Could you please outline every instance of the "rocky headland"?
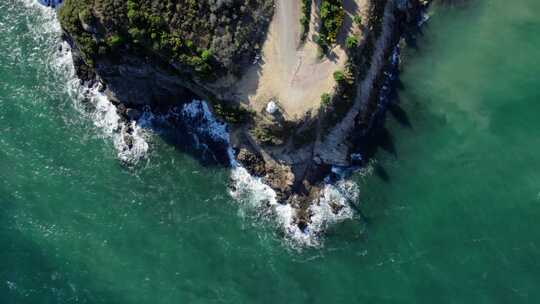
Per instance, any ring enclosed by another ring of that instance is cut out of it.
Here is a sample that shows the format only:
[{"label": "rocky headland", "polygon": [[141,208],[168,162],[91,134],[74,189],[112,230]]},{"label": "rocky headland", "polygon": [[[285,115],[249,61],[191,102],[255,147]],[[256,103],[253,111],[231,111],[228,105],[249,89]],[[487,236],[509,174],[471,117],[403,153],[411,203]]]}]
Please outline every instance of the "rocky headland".
[{"label": "rocky headland", "polygon": [[[397,50],[404,34],[416,26],[428,1],[418,0],[156,0],[66,0],[60,9],[59,16],[65,39],[71,46],[78,77],[89,86],[99,83],[110,100],[116,104],[120,115],[129,120],[136,120],[145,106],[163,112],[196,98],[207,101],[213,114],[228,125],[236,160],[253,175],[259,177],[276,192],[280,203],[289,205],[296,210],[296,223],[301,230],[311,222],[310,205],[316,204],[325,179],[332,174],[332,169],[363,165],[368,160],[366,141],[378,116],[384,109],[384,91],[388,89],[389,70],[395,69]],[[228,155],[222,148],[214,147],[222,163],[228,163]]]}]

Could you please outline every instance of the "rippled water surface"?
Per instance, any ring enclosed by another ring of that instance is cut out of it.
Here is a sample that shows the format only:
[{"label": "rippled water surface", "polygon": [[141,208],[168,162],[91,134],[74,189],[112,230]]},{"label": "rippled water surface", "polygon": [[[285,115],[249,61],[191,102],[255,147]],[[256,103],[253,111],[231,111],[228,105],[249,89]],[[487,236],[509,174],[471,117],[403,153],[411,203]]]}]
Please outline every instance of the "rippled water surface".
[{"label": "rippled water surface", "polygon": [[[331,227],[321,248],[294,249],[270,222],[260,221],[230,197],[227,187],[230,171],[221,167],[206,166],[162,140],[150,130],[140,129],[141,149],[120,155],[122,141],[109,131],[119,126],[110,125],[108,105],[98,99],[90,109],[81,101],[65,49],[59,50],[59,29],[52,12],[25,0],[0,1],[0,303],[469,303],[538,303],[540,278],[540,169],[540,61],[537,56],[540,48],[540,1],[476,0],[454,8],[433,7],[431,20],[415,48],[407,51],[400,93],[400,108],[386,118],[390,140],[378,154],[369,173],[355,176],[361,191],[359,202],[363,215]],[[138,157],[140,152],[146,154],[136,165],[126,166],[118,159]]]}]

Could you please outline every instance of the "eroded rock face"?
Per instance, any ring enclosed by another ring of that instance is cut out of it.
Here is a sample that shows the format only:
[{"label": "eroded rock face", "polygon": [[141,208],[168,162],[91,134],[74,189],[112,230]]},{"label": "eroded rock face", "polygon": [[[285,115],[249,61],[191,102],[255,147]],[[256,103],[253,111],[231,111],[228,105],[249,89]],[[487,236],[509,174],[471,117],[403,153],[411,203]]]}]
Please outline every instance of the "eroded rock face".
[{"label": "eroded rock face", "polygon": [[267,171],[266,172],[266,167],[265,162],[262,156],[245,148],[240,148],[238,152],[236,157],[239,162],[247,169],[250,174],[256,176],[260,177],[265,175]]},{"label": "eroded rock face", "polygon": [[99,78],[107,87],[106,93],[108,97],[117,102],[133,105],[147,105],[174,104],[185,102],[193,95],[187,87],[194,87],[177,75],[160,67],[154,63],[137,57],[126,55],[121,62],[113,64],[107,60],[97,62],[95,70]]},{"label": "eroded rock face", "polygon": [[295,181],[295,176],[292,171],[291,167],[287,165],[274,162],[267,162],[266,167],[266,174],[264,178],[265,183],[269,185],[273,189],[276,191],[278,200],[284,202],[290,197],[293,192],[293,188]]}]

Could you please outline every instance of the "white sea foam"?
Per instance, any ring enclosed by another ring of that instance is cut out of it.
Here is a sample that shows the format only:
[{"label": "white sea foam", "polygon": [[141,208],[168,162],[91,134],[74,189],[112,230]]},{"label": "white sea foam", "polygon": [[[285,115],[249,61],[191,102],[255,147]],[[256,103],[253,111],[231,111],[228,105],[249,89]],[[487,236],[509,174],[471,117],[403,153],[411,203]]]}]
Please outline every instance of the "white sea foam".
[{"label": "white sea foam", "polygon": [[[353,181],[342,179],[335,183],[326,184],[321,192],[321,197],[314,201],[309,209],[310,217],[310,224],[302,231],[297,224],[297,210],[290,205],[280,203],[274,190],[263,182],[261,178],[253,176],[235,160],[233,149],[229,145],[229,154],[231,162],[231,179],[233,183],[230,189],[230,194],[243,208],[255,212],[259,218],[273,218],[279,229],[284,232],[286,238],[292,246],[320,246],[322,242],[322,236],[328,226],[352,218],[354,214],[351,203],[357,201],[359,192],[357,185]],[[193,101],[183,107],[182,113],[191,118],[198,118],[197,132],[209,135],[216,140],[230,144],[227,126],[219,121],[213,116],[206,103],[202,101]],[[342,170],[334,168],[335,174],[341,174]]]},{"label": "white sea foam", "polygon": [[75,108],[84,116],[88,117],[101,131],[103,137],[111,139],[116,150],[118,158],[124,162],[134,164],[145,157],[149,148],[147,140],[149,134],[143,127],[145,116],[137,121],[125,122],[118,114],[116,108],[100,90],[99,85],[89,88],[82,86],[75,73],[70,46],[66,43],[61,41],[61,28],[56,16],[56,11],[40,4],[35,0],[21,0],[22,4],[27,8],[39,14],[41,25],[30,29],[34,38],[40,40],[37,44],[43,45],[43,51],[49,58],[44,62],[50,71],[56,75],[61,80],[59,86],[73,99]]},{"label": "white sea foam", "polygon": [[[56,19],[56,14],[54,10],[39,3],[38,0],[19,0],[20,3],[26,7],[31,9],[38,10],[40,14],[48,19]],[[55,22],[54,26],[60,29],[60,26],[58,22]]]},{"label": "white sea foam", "polygon": [[123,162],[132,165],[136,164],[147,155],[149,148],[148,139],[150,134],[144,126],[148,126],[148,120],[153,118],[144,115],[136,121],[128,121],[121,119],[116,107],[104,94],[100,92],[100,84],[90,88],[82,86],[76,77],[74,68],[72,62],[71,52],[67,44],[63,44],[62,51],[58,56],[56,61],[56,67],[58,71],[69,71],[71,76],[67,83],[66,91],[73,99],[75,108],[84,116],[88,117],[101,131],[102,137],[111,139],[117,152],[117,157]]},{"label": "white sea foam", "polygon": [[[65,43],[59,48],[61,30],[53,10],[39,5],[37,1],[21,0],[25,6],[39,11],[44,21],[42,27],[33,30],[58,35],[57,44],[48,46],[55,49],[51,53],[51,68],[56,74],[66,75],[65,90],[72,98],[75,106],[83,116],[89,117],[105,138],[110,138],[117,151],[118,159],[128,163],[136,163],[145,157],[149,150],[148,137],[151,133],[147,130],[156,122],[164,120],[169,115],[181,115],[185,118],[197,119],[196,133],[208,135],[214,139],[229,144],[229,134],[226,125],[217,120],[211,112],[206,102],[195,100],[183,106],[180,113],[172,112],[164,116],[155,116],[149,111],[145,111],[137,121],[128,122],[121,120],[116,108],[100,90],[99,86],[88,88],[82,86],[76,76],[72,61],[72,56],[69,46]],[[292,247],[318,246],[322,245],[322,236],[328,226],[353,217],[354,213],[349,204],[358,198],[358,187],[352,182],[343,180],[333,184],[328,184],[323,188],[320,198],[313,202],[309,210],[311,223],[302,231],[297,224],[297,210],[289,205],[278,202],[276,192],[259,178],[252,176],[235,160],[233,148],[228,148],[231,164],[231,179],[233,183],[229,193],[240,205],[242,210],[256,213],[261,218],[271,218],[278,228],[284,232],[286,240]],[[92,110],[88,110],[88,103],[92,105]]]},{"label": "white sea foam", "polygon": [[7,285],[9,290],[16,290],[17,288],[17,284],[14,282],[10,281],[6,281],[6,285]]},{"label": "white sea foam", "polygon": [[[90,113],[91,118],[95,125],[101,129],[105,135],[111,138],[116,149],[118,158],[122,161],[131,164],[135,164],[146,156],[149,146],[147,140],[148,132],[141,127],[140,119],[136,121],[132,121],[128,122],[121,119],[117,112],[116,106],[111,103],[106,96],[99,92],[99,88],[95,87],[87,91],[87,95],[91,103],[95,106],[95,110]],[[147,115],[140,118],[146,118],[141,122],[146,123]]]},{"label": "white sea foam", "polygon": [[309,209],[310,221],[305,229],[301,230],[297,224],[297,210],[287,204],[282,204],[277,201],[275,191],[263,183],[261,179],[251,176],[246,169],[240,166],[235,166],[232,170],[231,176],[234,184],[230,191],[231,196],[244,206],[256,211],[259,216],[264,217],[273,216],[278,226],[285,233],[285,237],[293,247],[302,247],[306,246],[317,247],[322,244],[323,234],[329,226],[354,217],[354,212],[350,205],[358,199],[359,190],[357,184],[349,180],[341,180],[334,184],[326,184],[321,191],[321,195],[316,201],[312,202]]},{"label": "white sea foam", "polygon": [[418,27],[421,27],[430,20],[431,16],[426,12],[424,13],[423,13],[420,19],[417,24]]},{"label": "white sea foam", "polygon": [[227,130],[227,126],[223,123],[219,122],[213,115],[209,109],[208,105],[206,102],[198,100],[194,100],[190,103],[186,104],[182,107],[182,114],[189,118],[198,118],[199,122],[196,127],[198,133],[205,133],[214,139],[223,141],[229,143],[229,135]]}]

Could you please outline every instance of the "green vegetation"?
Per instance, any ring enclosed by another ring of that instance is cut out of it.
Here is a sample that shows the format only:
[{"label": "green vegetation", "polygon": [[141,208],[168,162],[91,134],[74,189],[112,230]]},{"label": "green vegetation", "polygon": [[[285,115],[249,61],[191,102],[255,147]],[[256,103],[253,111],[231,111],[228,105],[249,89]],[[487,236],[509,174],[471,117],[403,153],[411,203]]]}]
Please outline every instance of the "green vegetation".
[{"label": "green vegetation", "polygon": [[359,43],[358,38],[354,36],[348,36],[346,40],[346,47],[349,49],[353,49],[357,47],[358,47]]},{"label": "green vegetation", "polygon": [[332,99],[330,94],[328,93],[323,93],[321,96],[321,108],[326,109],[330,104]]},{"label": "green vegetation", "polygon": [[345,80],[345,78],[346,78],[344,73],[343,72],[338,70],[333,73],[334,80],[338,83],[339,83]]},{"label": "green vegetation", "polygon": [[362,20],[361,16],[357,15],[356,14],[353,18],[354,23],[358,26],[361,26],[362,24]]},{"label": "green vegetation", "polygon": [[254,113],[242,107],[238,106],[221,104],[222,103],[216,103],[212,105],[214,114],[223,120],[228,123],[235,124],[241,124],[246,122],[250,120],[254,115]]},{"label": "green vegetation", "polygon": [[300,21],[301,25],[301,40],[303,43],[307,37],[307,35],[309,31],[310,26],[311,14],[312,0],[302,0],[301,14],[302,14]]},{"label": "green vegetation", "polygon": [[116,34],[113,35],[107,38],[107,45],[112,49],[118,47],[123,44],[124,40],[123,37],[120,36]]},{"label": "green vegetation", "polygon": [[281,143],[281,141],[278,141],[275,136],[273,136],[271,131],[269,128],[263,127],[254,127],[252,131],[253,136],[261,143],[264,144],[277,145]]},{"label": "green vegetation", "polygon": [[343,0],[322,0],[321,9],[320,7],[321,27],[319,33],[320,36],[317,42],[321,47],[321,48],[325,49],[329,46],[335,44],[344,19],[345,13],[343,6]]},{"label": "green vegetation", "polygon": [[86,32],[83,26],[82,22],[87,23],[93,21],[92,15],[90,11],[91,7],[86,1],[66,0],[66,1],[59,13],[59,18],[64,27],[65,30],[73,34],[74,41],[85,58],[85,60],[88,64],[93,65],[94,54],[98,51],[98,45],[90,33]]},{"label": "green vegetation", "polygon": [[[384,15],[384,10],[387,0],[370,0],[370,10],[367,25],[370,29],[368,36],[362,39],[362,43],[355,37],[351,36],[347,38],[346,43],[349,55],[349,59],[345,72],[341,73],[338,71],[333,74],[336,81],[336,86],[330,100],[324,102],[325,107],[321,107],[322,114],[321,126],[323,133],[328,131],[347,114],[352,105],[357,93],[357,84],[364,79],[368,70],[370,69],[376,41],[380,37]],[[366,115],[374,112],[377,105],[377,94],[371,94],[371,99],[368,101],[366,110],[362,111],[358,121],[367,121]],[[374,90],[378,90],[381,84],[380,78],[384,75],[379,74],[375,84]],[[358,16],[354,18],[356,24],[362,23],[361,19]]]},{"label": "green vegetation", "polygon": [[[127,15],[129,22],[128,31],[131,42],[143,48],[149,49],[158,52],[171,60],[186,66],[203,75],[208,75],[211,71],[211,59],[206,50],[202,50],[195,47],[192,41],[184,38],[180,31],[170,31],[165,20],[166,17],[153,11],[151,5],[145,5],[145,1],[137,0],[127,0]],[[188,12],[198,9],[198,4],[194,1],[189,1],[185,7],[186,11]],[[203,51],[206,54],[203,59]]]},{"label": "green vegetation", "polygon": [[146,57],[159,57],[161,62],[171,63],[182,72],[192,72],[202,77],[218,74],[226,71],[235,73],[239,71],[245,59],[254,56],[260,46],[273,11],[273,0],[230,0],[224,1],[204,0],[66,0],[60,11],[60,20],[63,28],[73,40],[82,53],[87,63],[92,63],[101,56],[121,59],[121,54],[128,46],[131,54],[138,53]]},{"label": "green vegetation", "polygon": [[388,0],[371,0],[370,7],[369,18],[368,22],[370,29],[377,38],[382,30],[382,25],[384,17],[384,11]]},{"label": "green vegetation", "polygon": [[261,123],[256,123],[255,127],[251,131],[252,135],[261,143],[263,144],[275,146],[283,145],[287,139],[291,135],[289,128],[283,127],[285,126],[276,125],[269,123]]}]

